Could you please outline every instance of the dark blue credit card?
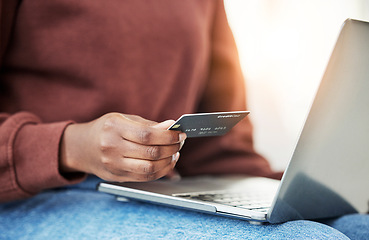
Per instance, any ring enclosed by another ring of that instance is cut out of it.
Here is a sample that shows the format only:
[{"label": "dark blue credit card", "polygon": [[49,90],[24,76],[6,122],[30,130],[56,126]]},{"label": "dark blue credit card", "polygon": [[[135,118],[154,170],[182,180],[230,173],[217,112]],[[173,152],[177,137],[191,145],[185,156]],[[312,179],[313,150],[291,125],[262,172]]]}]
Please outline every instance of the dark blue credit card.
[{"label": "dark blue credit card", "polygon": [[180,131],[186,133],[188,138],[199,137],[220,136],[225,134],[232,128],[240,121],[249,114],[249,111],[234,111],[232,112],[222,112],[206,113],[186,114],[182,115],[177,121],[168,128],[168,130],[173,130]]}]

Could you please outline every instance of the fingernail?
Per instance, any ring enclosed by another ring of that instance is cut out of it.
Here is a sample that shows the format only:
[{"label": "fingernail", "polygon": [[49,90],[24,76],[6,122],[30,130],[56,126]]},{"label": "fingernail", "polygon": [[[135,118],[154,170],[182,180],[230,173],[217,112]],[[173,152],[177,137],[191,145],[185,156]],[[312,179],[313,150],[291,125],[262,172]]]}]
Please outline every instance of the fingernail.
[{"label": "fingernail", "polygon": [[188,136],[184,133],[180,133],[179,136],[179,140],[180,142],[186,139],[187,137]]},{"label": "fingernail", "polygon": [[181,150],[185,142],[186,141],[181,141],[180,144],[180,150]]},{"label": "fingernail", "polygon": [[173,155],[172,156],[172,161],[178,161],[179,157],[179,152],[178,152]]}]

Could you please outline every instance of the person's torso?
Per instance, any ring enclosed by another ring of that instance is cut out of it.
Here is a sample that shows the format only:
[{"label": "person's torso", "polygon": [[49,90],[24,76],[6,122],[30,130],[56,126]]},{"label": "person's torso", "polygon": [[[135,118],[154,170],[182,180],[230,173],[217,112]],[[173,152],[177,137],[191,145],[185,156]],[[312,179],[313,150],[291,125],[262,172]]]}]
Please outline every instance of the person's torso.
[{"label": "person's torso", "polygon": [[78,121],[88,121],[112,111],[139,115],[152,120],[160,121],[166,119],[179,117],[182,113],[194,111],[204,87],[209,67],[211,28],[216,0],[188,0],[184,1],[162,0],[133,1],[111,0],[106,1],[92,0],[72,1],[68,0],[23,0],[17,16],[11,42],[5,57],[3,71],[0,76],[0,112],[30,111],[41,117],[42,121],[49,122],[70,119]]}]

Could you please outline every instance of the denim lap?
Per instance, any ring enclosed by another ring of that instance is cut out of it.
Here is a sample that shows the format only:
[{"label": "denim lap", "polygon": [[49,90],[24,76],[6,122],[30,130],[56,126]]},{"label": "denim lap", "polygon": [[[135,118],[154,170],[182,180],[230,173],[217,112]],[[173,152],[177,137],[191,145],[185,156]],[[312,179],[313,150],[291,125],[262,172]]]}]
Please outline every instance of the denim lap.
[{"label": "denim lap", "polygon": [[324,224],[311,221],[292,221],[281,224],[254,225],[242,220],[216,216],[179,209],[132,201],[123,203],[115,200],[114,196],[97,192],[94,188],[98,180],[91,178],[84,183],[75,186],[47,191],[29,199],[0,205],[0,239],[264,239],[348,239],[345,235],[335,229]]}]

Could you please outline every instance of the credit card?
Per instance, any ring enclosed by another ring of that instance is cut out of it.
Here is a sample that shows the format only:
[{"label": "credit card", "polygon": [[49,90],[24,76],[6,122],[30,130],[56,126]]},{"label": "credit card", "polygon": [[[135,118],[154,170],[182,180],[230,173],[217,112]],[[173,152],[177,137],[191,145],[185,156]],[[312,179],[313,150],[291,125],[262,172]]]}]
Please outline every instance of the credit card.
[{"label": "credit card", "polygon": [[249,111],[234,111],[232,112],[222,112],[206,113],[186,114],[182,115],[177,121],[168,128],[168,130],[173,130],[180,131],[186,133],[188,138],[199,137],[220,136],[225,134],[232,128],[240,121],[249,114]]}]

